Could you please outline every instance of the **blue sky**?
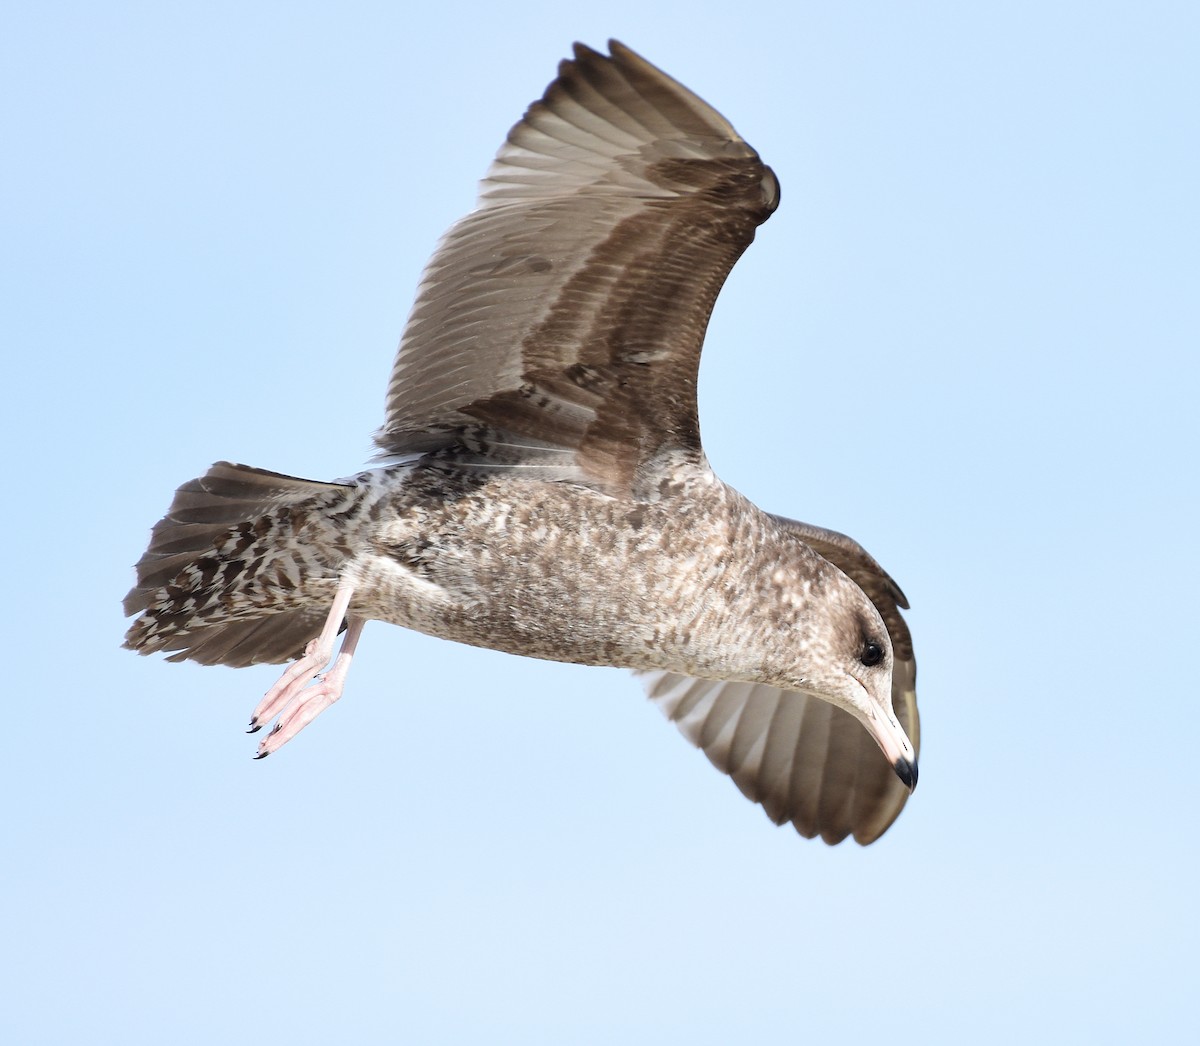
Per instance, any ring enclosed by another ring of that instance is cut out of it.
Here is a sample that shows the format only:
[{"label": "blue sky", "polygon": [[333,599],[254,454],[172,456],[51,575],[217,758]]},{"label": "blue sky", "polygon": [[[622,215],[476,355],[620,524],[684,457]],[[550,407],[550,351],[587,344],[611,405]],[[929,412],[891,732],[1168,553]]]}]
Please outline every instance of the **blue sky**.
[{"label": "blue sky", "polygon": [[[1175,1041],[1194,1033],[1196,903],[1196,521],[1200,16],[1190,3],[824,4],[534,4],[504,4],[42,4],[0,14],[0,296],[6,367],[8,691],[0,764],[4,808],[0,1036],[6,1042],[712,1043],[735,1041]],[[728,281],[710,329],[700,387],[705,446],[720,475],[768,509],[853,533],[885,564],[911,598],[923,718],[922,782],[906,812],[878,845],[830,849],[773,826],[669,727],[622,672],[536,663],[369,625],[344,700],[275,758],[255,764],[244,721],[276,672],[164,664],[118,650],[129,570],[175,487],[222,457],[323,480],[353,472],[367,459],[390,362],[420,271],[438,235],[468,208],[495,148],[577,38],[597,45],[618,36],[715,104],[778,173],[783,203]]]}]

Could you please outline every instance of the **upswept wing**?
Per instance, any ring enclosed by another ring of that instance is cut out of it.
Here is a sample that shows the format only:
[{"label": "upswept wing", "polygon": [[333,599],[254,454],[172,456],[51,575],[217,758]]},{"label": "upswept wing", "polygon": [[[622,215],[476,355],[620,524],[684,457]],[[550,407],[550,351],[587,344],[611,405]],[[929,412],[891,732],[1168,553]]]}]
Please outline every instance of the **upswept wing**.
[{"label": "upswept wing", "polygon": [[[781,690],[758,684],[704,680],[663,672],[641,673],[649,697],[720,770],[730,775],[744,795],[761,805],[775,824],[792,823],[803,836],[837,844],[850,834],[864,846],[881,836],[901,812],[909,794],[864,728],[848,713],[811,694]],[[799,531],[807,543],[856,582],[873,601],[887,625],[894,653],[892,696],[895,713],[919,755],[920,733],[915,687],[916,671],[910,632],[899,610],[909,605],[897,585],[855,541],[839,533],[776,517],[782,523]]]},{"label": "upswept wing", "polygon": [[577,44],[574,59],[561,62],[558,77],[509,134],[481,187],[479,207],[445,234],[426,270],[395,361],[387,395],[385,424],[375,437],[385,456],[460,446],[528,465],[567,458],[580,475],[607,489],[628,489],[639,469],[667,450],[700,455],[695,376],[710,311],[729,271],[779,201],[775,177],[719,112],[615,40],[609,57]]}]

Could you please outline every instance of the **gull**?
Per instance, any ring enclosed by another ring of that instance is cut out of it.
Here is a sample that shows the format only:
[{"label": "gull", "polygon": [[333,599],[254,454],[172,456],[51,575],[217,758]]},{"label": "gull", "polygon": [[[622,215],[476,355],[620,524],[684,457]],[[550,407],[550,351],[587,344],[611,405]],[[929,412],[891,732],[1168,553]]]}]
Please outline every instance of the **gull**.
[{"label": "gull", "polygon": [[696,399],[697,372],[708,318],[727,273],[780,202],[777,177],[718,111],[625,46],[610,40],[608,55],[581,45],[511,131],[482,182],[477,207],[445,234],[424,272],[388,384],[377,466],[333,483],[303,479],[223,461],[179,488],[165,517],[156,524],[123,608],[135,616],[124,645],[140,653],[233,667],[293,661],[253,712],[251,731],[272,723],[255,756],[274,753],[341,696],[367,620],[384,621],[446,639],[542,659],[633,669],[669,720],[775,822],[829,842],[874,842],[895,820],[916,783],[919,736],[913,649],[900,588],[858,543],[841,534],[763,511],[715,476],[702,449]]}]

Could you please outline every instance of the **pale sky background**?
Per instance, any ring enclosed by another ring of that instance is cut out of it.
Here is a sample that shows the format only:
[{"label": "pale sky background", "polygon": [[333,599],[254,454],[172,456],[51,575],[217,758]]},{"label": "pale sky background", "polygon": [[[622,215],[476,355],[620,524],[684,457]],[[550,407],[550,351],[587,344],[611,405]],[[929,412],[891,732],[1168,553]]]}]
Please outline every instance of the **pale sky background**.
[{"label": "pale sky background", "polygon": [[[514,3],[8,4],[0,18],[0,341],[5,353],[7,705],[1,730],[0,1039],[6,1043],[287,1043],[1180,1042],[1197,1035],[1197,410],[1200,268],[1200,8],[1190,3]],[[119,649],[130,570],[175,487],[222,457],[323,480],[355,472],[368,458],[391,359],[418,277],[438,235],[463,213],[506,130],[541,92],[575,38],[599,45],[618,36],[717,106],[780,176],[783,204],[733,274],[714,314],[700,379],[705,444],[717,472],[765,508],[852,533],[883,562],[911,598],[925,738],[919,790],[877,845],[828,847],[773,826],[662,719],[624,672],[542,664],[369,625],[344,700],[277,756],[257,764],[243,725],[276,669],[232,671],[142,659]]]}]

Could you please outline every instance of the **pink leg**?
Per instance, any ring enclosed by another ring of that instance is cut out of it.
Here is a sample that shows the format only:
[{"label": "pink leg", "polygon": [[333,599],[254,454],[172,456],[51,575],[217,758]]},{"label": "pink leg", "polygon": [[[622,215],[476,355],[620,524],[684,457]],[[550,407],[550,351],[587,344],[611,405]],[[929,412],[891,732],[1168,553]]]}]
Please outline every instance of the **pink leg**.
[{"label": "pink leg", "polygon": [[[255,732],[277,715],[280,719],[260,744],[255,758],[262,758],[281,747],[321,712],[340,698],[354,652],[366,620],[345,614],[354,590],[352,585],[342,583],[339,587],[321,634],[307,645],[304,655],[291,665],[260,702],[250,719],[250,732]],[[338,632],[344,618],[348,625],[341,649],[330,670],[310,685],[314,676],[330,662]]]}]

